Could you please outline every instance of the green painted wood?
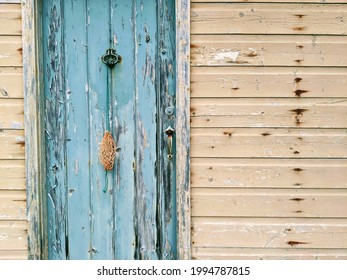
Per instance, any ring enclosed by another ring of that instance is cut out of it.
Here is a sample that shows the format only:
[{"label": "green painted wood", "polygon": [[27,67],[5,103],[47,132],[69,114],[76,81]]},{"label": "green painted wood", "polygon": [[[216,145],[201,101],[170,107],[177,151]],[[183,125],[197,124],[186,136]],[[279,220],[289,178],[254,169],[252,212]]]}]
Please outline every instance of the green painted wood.
[{"label": "green painted wood", "polygon": [[[88,60],[88,84],[86,87],[90,100],[90,106],[89,111],[90,117],[89,121],[90,133],[90,154],[91,182],[91,211],[92,233],[91,247],[92,259],[113,259],[114,253],[114,240],[113,236],[114,228],[114,214],[113,203],[114,197],[113,193],[115,185],[113,182],[113,176],[116,170],[111,171],[106,173],[103,167],[99,162],[98,149],[104,134],[108,128],[112,128],[110,133],[114,134],[112,117],[107,118],[107,115],[112,116],[112,106],[107,108],[107,94],[111,105],[114,98],[114,88],[109,91],[108,83],[113,83],[110,79],[110,71],[117,71],[117,67],[111,70],[101,61],[101,57],[110,46],[110,0],[105,0],[99,1],[87,0],[88,9],[87,14],[88,23],[87,28],[88,40],[87,44]],[[109,118],[109,123],[106,122]]]},{"label": "green painted wood", "polygon": [[90,201],[90,180],[91,172],[88,160],[90,138],[88,126],[89,120],[89,95],[86,91],[88,66],[87,59],[88,55],[86,47],[87,43],[86,24],[86,5],[85,1],[74,0],[72,1],[63,1],[63,5],[64,22],[62,22],[64,30],[64,64],[64,75],[66,102],[66,129],[67,133],[66,146],[66,168],[68,201],[67,212],[67,236],[66,238],[67,258],[76,259],[88,259],[90,256],[90,247],[89,243],[91,232],[89,207]]},{"label": "green painted wood", "polygon": [[112,11],[111,44],[122,57],[122,61],[116,66],[112,73],[114,82],[113,86],[115,99],[114,104],[113,116],[114,122],[113,126],[118,150],[115,163],[114,202],[115,216],[114,214],[115,228],[114,236],[115,244],[115,259],[134,259],[135,244],[134,221],[134,207],[135,179],[134,173],[135,169],[135,138],[134,140],[135,128],[134,116],[135,108],[135,83],[134,30],[135,26],[133,18],[135,13],[133,9],[133,1],[120,1],[112,0]]},{"label": "green painted wood", "polygon": [[54,0],[43,1],[43,40],[45,44],[43,49],[44,53],[44,74],[45,108],[44,112],[45,118],[46,150],[46,164],[47,176],[46,180],[48,237],[49,251],[49,259],[67,259],[67,227],[66,223],[67,219],[67,201],[66,168],[66,129],[65,120],[66,116],[65,105],[66,100],[65,93],[65,88],[63,79],[64,65],[63,37],[62,10],[60,1]]},{"label": "green painted wood", "polygon": [[[176,259],[175,158],[170,161],[167,157],[167,136],[163,133],[168,125],[175,126],[175,115],[165,115],[165,108],[175,105],[175,16],[173,0],[127,1],[113,0],[91,1],[73,1],[49,0],[43,5],[43,34],[45,78],[45,99],[47,142],[47,205],[49,244],[49,259]],[[99,145],[106,129],[110,130],[114,137],[118,148],[113,171],[106,173],[99,161],[98,153]],[[121,57],[121,62],[111,69],[101,62],[101,57],[109,47],[116,48]]]}]

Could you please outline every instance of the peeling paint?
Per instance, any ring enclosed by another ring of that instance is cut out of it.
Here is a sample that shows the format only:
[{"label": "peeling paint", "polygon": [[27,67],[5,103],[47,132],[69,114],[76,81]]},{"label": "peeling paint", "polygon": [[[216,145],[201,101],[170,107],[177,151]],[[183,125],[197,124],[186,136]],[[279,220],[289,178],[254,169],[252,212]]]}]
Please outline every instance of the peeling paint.
[{"label": "peeling paint", "polygon": [[214,59],[218,61],[223,60],[231,60],[232,62],[236,62],[238,57],[240,53],[240,51],[221,51],[223,52],[219,52],[215,54],[214,55]]}]

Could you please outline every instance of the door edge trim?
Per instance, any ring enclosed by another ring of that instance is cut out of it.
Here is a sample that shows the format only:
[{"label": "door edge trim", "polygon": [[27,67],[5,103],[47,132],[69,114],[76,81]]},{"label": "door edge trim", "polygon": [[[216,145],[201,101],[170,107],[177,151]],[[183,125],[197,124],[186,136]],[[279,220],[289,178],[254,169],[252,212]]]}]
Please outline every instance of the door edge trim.
[{"label": "door edge trim", "polygon": [[176,114],[176,181],[177,195],[176,199],[177,209],[177,244],[178,258],[181,260],[191,259],[191,231],[190,182],[190,1],[187,0],[176,1]]}]

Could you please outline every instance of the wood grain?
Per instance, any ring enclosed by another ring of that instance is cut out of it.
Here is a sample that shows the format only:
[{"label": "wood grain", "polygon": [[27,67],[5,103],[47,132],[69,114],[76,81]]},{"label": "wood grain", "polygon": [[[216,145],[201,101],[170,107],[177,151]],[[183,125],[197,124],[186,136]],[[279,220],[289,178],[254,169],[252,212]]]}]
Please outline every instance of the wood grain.
[{"label": "wood grain", "polygon": [[319,190],[303,189],[280,189],[275,190],[267,189],[240,189],[192,188],[192,216],[202,217],[249,217],[253,219],[255,217],[303,217],[326,218],[347,218],[347,189],[329,190],[323,189]]},{"label": "wood grain", "polygon": [[294,36],[274,35],[270,36],[258,35],[191,35],[191,66],[210,66],[214,65],[229,66],[236,66],[240,65],[245,66],[312,66],[319,67],[326,66],[343,67],[347,66],[347,52],[342,52],[341,49],[347,49],[347,36]]},{"label": "wood grain", "polygon": [[191,163],[192,168],[191,179],[192,188],[216,188],[216,192],[221,188],[292,188],[323,189],[340,189],[347,188],[347,160],[308,159],[235,159],[211,158],[207,160],[204,158],[192,158]]},{"label": "wood grain", "polygon": [[259,157],[268,158],[347,158],[347,134],[345,129],[337,129],[333,130],[325,129],[271,129],[257,128],[251,129],[243,128],[229,129],[213,128],[209,129],[205,128],[195,128],[191,130],[191,157],[203,157],[212,158],[216,157],[255,158]]},{"label": "wood grain", "polygon": [[195,247],[205,247],[218,248],[223,247],[228,248],[232,247],[245,248],[288,248],[335,249],[347,249],[347,219],[301,218],[302,219],[294,218],[232,218],[217,218],[195,217],[192,220],[193,229],[192,240]]},{"label": "wood grain", "polygon": [[3,190],[25,190],[26,186],[25,179],[26,181],[25,170],[25,161],[23,160],[0,160],[0,191]]},{"label": "wood grain", "polygon": [[247,97],[264,98],[271,97],[276,98],[293,97],[297,98],[299,95],[301,98],[314,97],[324,98],[335,97],[347,97],[347,85],[345,78],[347,75],[347,70],[339,68],[308,68],[292,67],[288,68],[284,67],[191,67],[191,98],[202,97],[221,97],[236,98]]},{"label": "wood grain", "polygon": [[23,98],[23,89],[22,68],[12,67],[0,67],[0,99],[5,98]]},{"label": "wood grain", "polygon": [[347,32],[347,27],[344,22],[347,15],[347,7],[342,4],[277,4],[269,3],[265,4],[261,3],[251,5],[247,3],[237,3],[233,4],[227,3],[192,3],[191,26],[191,34],[296,34],[345,35]]},{"label": "wood grain", "polygon": [[1,211],[0,216],[0,220],[4,221],[5,220],[15,220],[17,221],[22,220],[26,220],[26,192],[24,191],[16,191],[0,190],[0,207]]},{"label": "wood grain", "polygon": [[0,221],[0,250],[3,251],[14,251],[23,250],[27,250],[27,222],[25,221]]},{"label": "wood grain", "polygon": [[0,36],[0,67],[7,66],[22,66],[22,37],[20,36]]},{"label": "wood grain", "polygon": [[328,128],[347,128],[347,98],[343,99],[293,99],[269,99],[264,98],[260,99],[230,98],[195,98],[191,100],[191,127],[273,127]]},{"label": "wood grain", "polygon": [[25,144],[24,131],[22,130],[0,130],[0,160],[19,159],[24,159],[25,155]]},{"label": "wood grain", "polygon": [[189,117],[190,113],[190,69],[189,65],[190,61],[190,0],[183,0],[181,1],[176,1],[176,90],[176,165],[177,167],[176,172],[177,200],[177,238],[178,258],[182,260],[191,259],[191,235],[190,226],[191,222],[190,213],[191,209],[190,204],[190,141],[189,137],[190,133]]},{"label": "wood grain", "polygon": [[21,22],[22,24],[21,17],[21,4],[0,4],[0,35],[19,35],[22,33]]},{"label": "wood grain", "polygon": [[25,250],[17,251],[11,250],[7,250],[9,251],[0,251],[0,260],[26,260],[28,259],[27,255],[27,251]]},{"label": "wood grain", "polygon": [[0,129],[23,129],[24,127],[24,103],[23,99],[0,99]]},{"label": "wood grain", "polygon": [[347,249],[298,249],[292,248],[288,249],[264,248],[208,248],[198,247],[193,249],[192,256],[193,259],[206,260],[347,260]]}]

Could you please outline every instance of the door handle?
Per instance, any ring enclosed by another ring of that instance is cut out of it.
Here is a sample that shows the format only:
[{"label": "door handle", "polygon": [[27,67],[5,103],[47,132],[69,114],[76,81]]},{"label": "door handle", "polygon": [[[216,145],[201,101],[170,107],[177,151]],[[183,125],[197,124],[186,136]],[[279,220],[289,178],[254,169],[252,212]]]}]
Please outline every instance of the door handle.
[{"label": "door handle", "polygon": [[173,156],[172,151],[172,138],[174,137],[172,137],[174,133],[174,129],[170,126],[165,130],[165,132],[167,136],[167,141],[168,153],[167,158],[170,160],[172,160]]}]

